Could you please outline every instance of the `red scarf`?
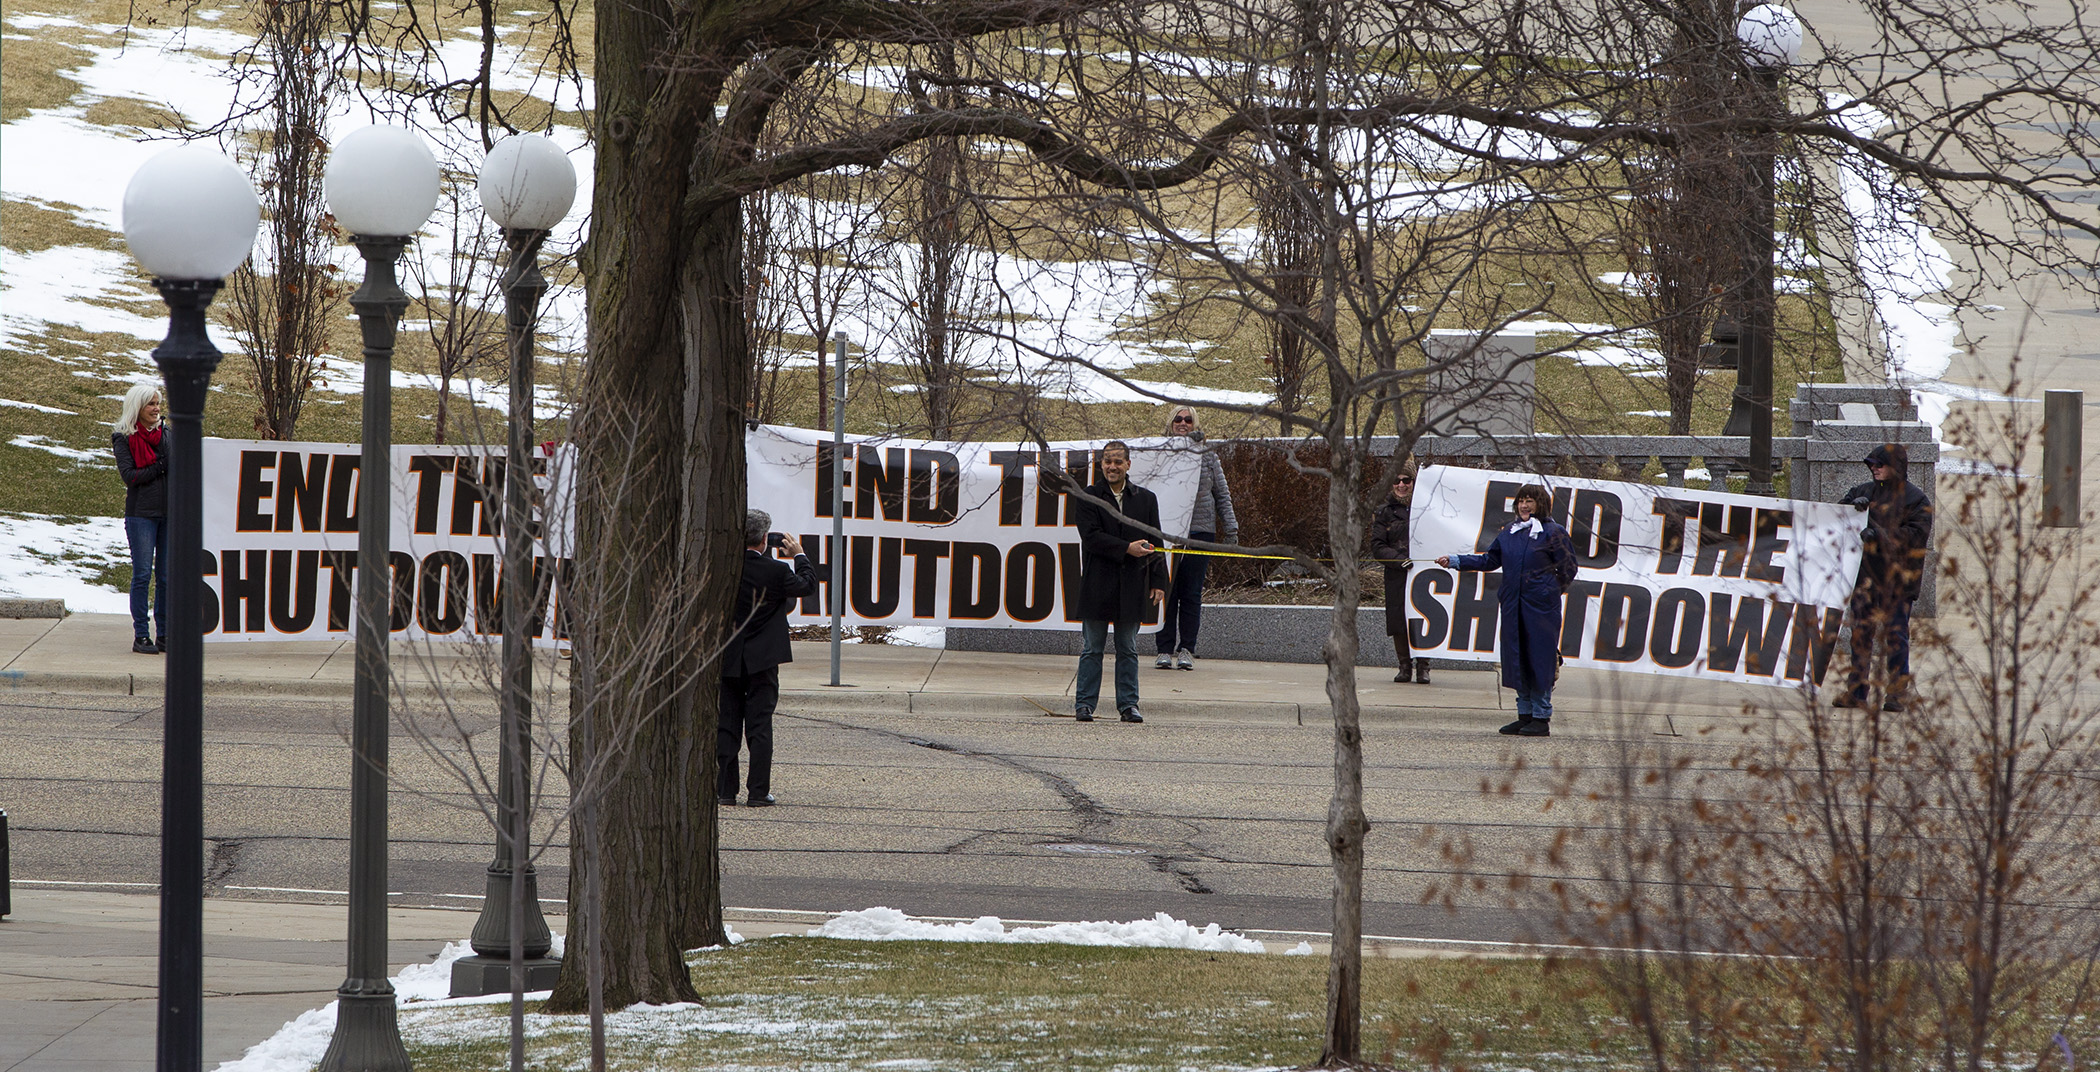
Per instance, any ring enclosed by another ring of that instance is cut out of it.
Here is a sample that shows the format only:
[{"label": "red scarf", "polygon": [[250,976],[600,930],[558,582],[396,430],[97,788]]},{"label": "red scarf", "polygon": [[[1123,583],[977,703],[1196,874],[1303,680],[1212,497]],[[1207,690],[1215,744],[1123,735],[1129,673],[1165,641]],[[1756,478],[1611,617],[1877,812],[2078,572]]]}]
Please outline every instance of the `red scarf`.
[{"label": "red scarf", "polygon": [[136,466],[142,468],[152,464],[158,459],[163,433],[162,427],[156,427],[149,431],[137,431],[128,436],[128,443]]}]

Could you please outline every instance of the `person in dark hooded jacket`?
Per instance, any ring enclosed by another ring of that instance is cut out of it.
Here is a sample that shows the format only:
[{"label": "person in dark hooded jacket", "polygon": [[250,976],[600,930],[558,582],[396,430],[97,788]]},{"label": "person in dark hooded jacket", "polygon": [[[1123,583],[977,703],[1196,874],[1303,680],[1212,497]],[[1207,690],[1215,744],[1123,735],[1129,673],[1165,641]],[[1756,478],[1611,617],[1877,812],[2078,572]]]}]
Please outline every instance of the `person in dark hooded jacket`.
[{"label": "person in dark hooded jacket", "polygon": [[1846,689],[1832,704],[1839,707],[1857,707],[1867,703],[1869,686],[1866,675],[1873,663],[1877,640],[1885,649],[1884,711],[1902,711],[1901,699],[1910,682],[1908,633],[1913,604],[1920,594],[1933,520],[1933,506],[1925,493],[1906,479],[1908,459],[1904,446],[1886,443],[1870,452],[1865,460],[1873,479],[1849,489],[1840,500],[1865,514],[1862,554],[1850,606],[1852,620],[1851,661]]},{"label": "person in dark hooded jacket", "polygon": [[1505,735],[1550,736],[1551,693],[1557,671],[1565,589],[1577,567],[1568,530],[1550,519],[1552,496],[1539,484],[1525,484],[1512,497],[1517,520],[1498,534],[1484,553],[1438,557],[1437,564],[1457,570],[1503,571],[1497,594],[1499,622],[1498,645],[1503,685],[1517,691],[1518,719],[1499,729]]},{"label": "person in dark hooded jacket", "polygon": [[1407,634],[1405,598],[1410,569],[1408,524],[1416,467],[1412,462],[1402,462],[1395,469],[1389,498],[1378,507],[1369,532],[1371,557],[1383,565],[1386,632],[1392,639],[1398,663],[1394,682],[1430,683],[1428,658],[1413,658]]}]

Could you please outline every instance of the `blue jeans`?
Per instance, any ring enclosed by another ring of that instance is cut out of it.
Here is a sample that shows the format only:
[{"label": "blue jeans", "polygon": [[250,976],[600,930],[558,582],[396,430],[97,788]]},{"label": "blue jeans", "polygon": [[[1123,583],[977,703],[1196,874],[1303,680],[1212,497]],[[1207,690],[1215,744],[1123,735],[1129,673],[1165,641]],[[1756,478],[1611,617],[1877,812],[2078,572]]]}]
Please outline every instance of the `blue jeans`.
[{"label": "blue jeans", "polygon": [[1550,720],[1552,716],[1551,687],[1550,683],[1544,687],[1528,690],[1520,688],[1517,692],[1517,712],[1520,717],[1528,716],[1537,720]]},{"label": "blue jeans", "polygon": [[[1181,649],[1193,653],[1196,649],[1202,609],[1202,592],[1206,578],[1209,560],[1208,556],[1176,554],[1173,558],[1173,578],[1164,603],[1161,629],[1156,635],[1158,654],[1168,654]],[[1192,539],[1208,541],[1215,539],[1215,533],[1193,531],[1188,534]]]},{"label": "blue jeans", "polygon": [[169,534],[167,520],[163,518],[125,517],[124,524],[131,556],[132,570],[130,605],[136,638],[148,638],[148,585],[153,584],[152,616],[156,629],[150,636],[166,638],[167,587],[165,573]]},{"label": "blue jeans", "polygon": [[[1082,647],[1075,690],[1075,710],[1093,711],[1097,707],[1101,681],[1101,664],[1110,626],[1110,621],[1089,619],[1082,622]],[[1142,624],[1139,620],[1114,622],[1115,648],[1114,679],[1117,711],[1121,711],[1137,707],[1139,696],[1139,667],[1135,643]]]}]

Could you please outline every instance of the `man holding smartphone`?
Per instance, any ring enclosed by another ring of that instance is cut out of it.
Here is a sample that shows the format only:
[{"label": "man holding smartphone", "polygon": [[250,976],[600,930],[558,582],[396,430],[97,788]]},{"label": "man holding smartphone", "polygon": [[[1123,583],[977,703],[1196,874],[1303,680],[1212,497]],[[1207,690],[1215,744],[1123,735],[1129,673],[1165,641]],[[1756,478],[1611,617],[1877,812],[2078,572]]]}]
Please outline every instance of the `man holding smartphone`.
[{"label": "man holding smartphone", "polygon": [[[730,639],[722,654],[721,675],[722,686],[717,746],[718,804],[734,806],[739,785],[738,756],[745,743],[750,748],[747,806],[762,807],[776,803],[770,788],[773,743],[772,718],[779,696],[779,665],[792,660],[787,618],[793,600],[815,593],[819,583],[814,569],[795,536],[769,532],[771,517],[764,511],[747,510],[744,530],[746,549]],[[791,554],[793,564],[782,562],[768,552],[778,546]]]}]

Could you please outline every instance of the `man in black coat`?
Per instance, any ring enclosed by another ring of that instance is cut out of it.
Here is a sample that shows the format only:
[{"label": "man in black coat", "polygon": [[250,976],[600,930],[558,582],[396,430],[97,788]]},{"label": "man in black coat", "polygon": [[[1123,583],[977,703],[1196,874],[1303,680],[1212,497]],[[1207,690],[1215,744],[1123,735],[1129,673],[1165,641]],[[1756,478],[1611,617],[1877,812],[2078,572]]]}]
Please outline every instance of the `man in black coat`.
[{"label": "man in black coat", "polygon": [[1118,440],[1103,446],[1097,458],[1102,479],[1087,488],[1087,495],[1115,506],[1116,514],[1083,499],[1074,500],[1083,555],[1079,613],[1082,622],[1083,642],[1075,690],[1075,718],[1092,722],[1099,696],[1102,658],[1111,624],[1115,639],[1115,687],[1117,708],[1124,722],[1142,723],[1138,705],[1139,668],[1136,643],[1147,605],[1162,602],[1168,582],[1166,558],[1131,521],[1158,530],[1160,518],[1156,495],[1127,480],[1130,463],[1129,447]]},{"label": "man in black coat", "polygon": [[1902,711],[1901,697],[1910,685],[1908,634],[1913,603],[1920,594],[1934,511],[1927,495],[1906,479],[1908,453],[1902,445],[1888,444],[1875,448],[1865,459],[1873,479],[1849,489],[1839,501],[1866,513],[1861,560],[1850,605],[1852,618],[1851,661],[1846,690],[1832,705],[1857,708],[1868,701],[1866,673],[1873,664],[1876,639],[1884,643],[1887,677],[1883,685],[1885,711]]},{"label": "man in black coat", "polygon": [[722,654],[721,671],[722,686],[717,748],[719,805],[734,806],[738,785],[738,753],[747,741],[750,754],[747,804],[754,807],[773,805],[770,782],[773,745],[772,718],[779,694],[779,665],[792,660],[787,619],[793,600],[815,593],[819,582],[813,567],[794,535],[782,535],[781,544],[792,556],[792,566],[773,557],[767,549],[771,517],[763,511],[747,511],[741,581],[732,622],[734,631]]}]

